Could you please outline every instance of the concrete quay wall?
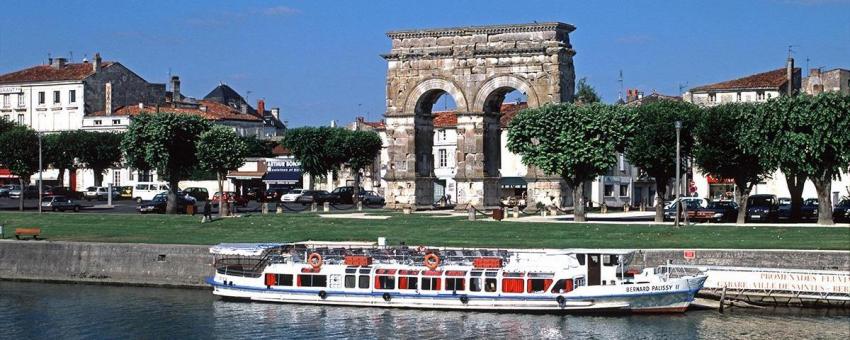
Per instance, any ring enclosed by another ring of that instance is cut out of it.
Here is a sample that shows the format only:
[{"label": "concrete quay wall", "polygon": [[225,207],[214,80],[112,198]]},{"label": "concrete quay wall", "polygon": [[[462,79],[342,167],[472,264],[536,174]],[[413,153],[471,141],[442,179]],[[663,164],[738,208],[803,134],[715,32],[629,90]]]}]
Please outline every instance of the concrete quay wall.
[{"label": "concrete quay wall", "polygon": [[145,244],[28,241],[1,241],[0,246],[0,279],[115,284],[184,287],[204,287],[204,278],[214,274],[212,257],[209,252],[209,246]]},{"label": "concrete quay wall", "polygon": [[[209,246],[145,244],[35,241],[18,241],[6,240],[0,242],[0,279],[135,285],[201,288],[205,286],[204,278],[214,274],[213,259],[209,251]],[[695,249],[692,260],[684,260],[684,249],[651,249],[637,251],[632,262],[632,267],[642,268],[663,265],[669,260],[676,264],[829,270],[841,270],[850,271],[850,251],[741,250]]]}]

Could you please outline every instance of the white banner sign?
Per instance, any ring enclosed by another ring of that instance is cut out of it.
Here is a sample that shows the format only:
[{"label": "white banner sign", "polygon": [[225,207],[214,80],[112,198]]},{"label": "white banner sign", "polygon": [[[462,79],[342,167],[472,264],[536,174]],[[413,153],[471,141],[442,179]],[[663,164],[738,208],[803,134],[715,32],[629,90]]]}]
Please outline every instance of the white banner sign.
[{"label": "white banner sign", "polygon": [[843,273],[839,272],[796,272],[768,271],[763,272],[753,271],[741,271],[710,270],[706,271],[708,277],[703,287],[720,289],[725,286],[729,289],[802,292],[809,293],[825,293],[850,294],[850,272]]}]

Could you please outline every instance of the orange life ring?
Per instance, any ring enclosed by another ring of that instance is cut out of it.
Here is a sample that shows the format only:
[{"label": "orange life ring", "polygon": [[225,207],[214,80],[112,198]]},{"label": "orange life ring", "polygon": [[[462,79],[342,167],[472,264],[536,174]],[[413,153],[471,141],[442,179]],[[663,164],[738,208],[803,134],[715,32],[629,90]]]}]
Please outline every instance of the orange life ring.
[{"label": "orange life ring", "polygon": [[432,270],[436,269],[439,266],[440,262],[440,257],[433,253],[430,253],[424,257],[424,261],[423,262],[426,267]]},{"label": "orange life ring", "polygon": [[311,253],[308,257],[308,264],[310,264],[314,269],[318,269],[322,266],[323,262],[323,260],[322,256],[318,253],[313,252],[315,253]]}]

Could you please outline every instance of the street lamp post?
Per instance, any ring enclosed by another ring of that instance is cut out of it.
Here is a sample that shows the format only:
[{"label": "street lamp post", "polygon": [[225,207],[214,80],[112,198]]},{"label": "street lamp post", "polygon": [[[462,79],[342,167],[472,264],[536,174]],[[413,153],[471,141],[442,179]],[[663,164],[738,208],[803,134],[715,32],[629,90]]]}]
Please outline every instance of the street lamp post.
[{"label": "street lamp post", "polygon": [[39,153],[39,173],[38,182],[39,180],[38,187],[38,203],[37,201],[39,215],[43,212],[41,201],[42,203],[43,187],[43,175],[42,152],[42,133],[40,132],[38,133]]},{"label": "street lamp post", "polygon": [[680,198],[680,189],[681,191],[680,182],[680,131],[682,127],[682,121],[675,121],[674,125],[676,130],[676,163],[675,200],[676,204],[675,225],[678,228],[680,224],[679,217],[682,206],[682,201]]}]

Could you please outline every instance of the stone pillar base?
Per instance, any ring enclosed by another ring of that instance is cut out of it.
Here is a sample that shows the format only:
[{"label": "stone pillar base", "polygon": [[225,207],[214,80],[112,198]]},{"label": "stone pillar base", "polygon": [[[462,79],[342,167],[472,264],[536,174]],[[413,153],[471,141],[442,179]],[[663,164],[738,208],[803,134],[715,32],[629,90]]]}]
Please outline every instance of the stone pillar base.
[{"label": "stone pillar base", "polygon": [[431,177],[422,177],[410,180],[399,180],[387,181],[387,186],[385,199],[387,208],[394,209],[403,209],[407,207],[411,207],[415,209],[417,207],[429,208],[433,206],[434,202],[434,184],[435,178]]},{"label": "stone pillar base", "polygon": [[528,185],[527,206],[536,210],[538,202],[543,204],[546,208],[554,205],[561,207],[572,206],[572,194],[565,182],[559,179],[527,179]]}]

